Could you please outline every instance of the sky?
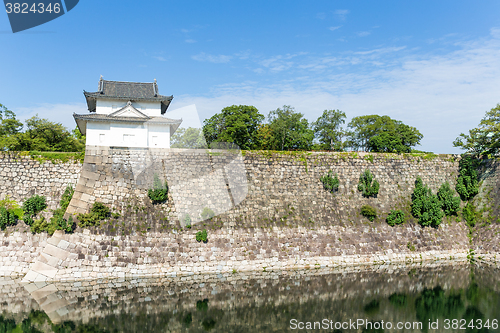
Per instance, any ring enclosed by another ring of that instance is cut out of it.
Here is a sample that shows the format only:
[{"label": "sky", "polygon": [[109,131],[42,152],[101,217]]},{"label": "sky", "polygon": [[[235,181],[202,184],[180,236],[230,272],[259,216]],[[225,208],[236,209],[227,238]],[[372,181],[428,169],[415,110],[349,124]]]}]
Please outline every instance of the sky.
[{"label": "sky", "polygon": [[0,101],[23,120],[35,115],[63,124],[72,130],[75,126],[72,113],[88,113],[82,90],[96,91],[100,75],[107,80],[146,82],[157,80],[160,94],[175,96],[169,109],[172,115],[192,114],[195,106],[201,122],[231,105],[255,105],[263,115],[283,105],[291,105],[312,123],[327,109],[340,109],[347,114],[347,122],[353,117],[372,114],[387,115],[417,128],[424,136],[417,149],[439,153],[462,153],[451,144],[459,134],[477,126],[484,114],[500,102],[500,1],[354,1],[175,1],[82,0],[73,10],[50,22],[23,32],[12,33],[6,12],[0,13]]}]

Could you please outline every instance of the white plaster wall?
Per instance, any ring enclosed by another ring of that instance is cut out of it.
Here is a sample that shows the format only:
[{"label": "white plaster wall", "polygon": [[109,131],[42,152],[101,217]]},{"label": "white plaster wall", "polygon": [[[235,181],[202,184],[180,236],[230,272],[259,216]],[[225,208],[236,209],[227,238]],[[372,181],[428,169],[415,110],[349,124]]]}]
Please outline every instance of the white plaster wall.
[{"label": "white plaster wall", "polygon": [[148,147],[148,127],[141,124],[137,125],[116,123],[110,123],[88,122],[87,125],[87,129],[86,144],[89,145],[112,146],[119,147]]},{"label": "white plaster wall", "polygon": [[126,147],[148,147],[148,131],[147,126],[142,124],[138,125],[115,123],[111,123],[110,126],[111,141],[109,146]]},{"label": "white plaster wall", "polygon": [[87,122],[86,141],[86,145],[95,145],[110,146],[109,142],[111,142],[110,128],[110,124],[108,123],[91,122]]},{"label": "white plaster wall", "polygon": [[148,124],[149,131],[148,136],[148,143],[150,148],[170,148],[170,125]]},{"label": "white plaster wall", "polygon": [[[99,100],[99,98],[96,102],[96,113],[101,114],[110,114],[114,112],[127,105],[128,101],[122,100]],[[137,109],[143,113],[149,116],[161,116],[161,102],[132,102],[132,105]]]}]

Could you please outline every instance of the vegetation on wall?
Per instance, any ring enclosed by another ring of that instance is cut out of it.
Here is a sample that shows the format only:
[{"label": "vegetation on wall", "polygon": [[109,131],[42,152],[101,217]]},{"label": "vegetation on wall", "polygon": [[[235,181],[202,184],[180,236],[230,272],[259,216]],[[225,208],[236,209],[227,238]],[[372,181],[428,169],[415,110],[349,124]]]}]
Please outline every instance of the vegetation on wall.
[{"label": "vegetation on wall", "polygon": [[446,216],[456,215],[460,207],[460,198],[454,195],[455,193],[451,188],[449,183],[446,182],[442,184],[437,193],[438,198],[441,203],[441,207],[443,211]]},{"label": "vegetation on wall", "polygon": [[374,221],[377,216],[377,214],[376,209],[369,205],[363,205],[361,208],[361,215],[368,218],[370,221]]},{"label": "vegetation on wall", "polygon": [[435,227],[439,226],[444,215],[442,208],[441,210],[442,205],[437,195],[433,195],[430,189],[425,186],[421,178],[417,177],[414,190],[412,194],[412,202],[411,207],[412,215],[416,218],[418,218],[419,224],[423,226],[430,226]]},{"label": "vegetation on wall", "polygon": [[148,196],[151,200],[153,204],[158,204],[167,201],[168,197],[168,184],[165,180],[164,186],[162,183],[158,175],[156,173],[154,176],[153,187],[152,189],[148,189]]},{"label": "vegetation on wall", "polygon": [[208,242],[208,238],[207,231],[206,229],[201,230],[203,231],[198,231],[195,236],[197,241],[206,243]]},{"label": "vegetation on wall", "polygon": [[401,224],[405,221],[405,215],[403,211],[399,210],[391,210],[386,219],[387,223],[391,226],[393,226]]},{"label": "vegetation on wall", "polygon": [[379,183],[374,177],[368,168],[364,173],[362,173],[359,179],[358,188],[359,191],[363,193],[361,194],[366,197],[372,197],[377,195],[379,191]]},{"label": "vegetation on wall", "polygon": [[7,226],[11,226],[17,224],[17,221],[22,218],[23,214],[23,210],[16,201],[12,199],[7,195],[4,200],[0,200],[0,229],[4,230]]},{"label": "vegetation on wall", "polygon": [[101,202],[94,202],[94,203],[89,213],[82,214],[78,214],[77,218],[79,222],[78,221],[78,226],[83,227],[81,228],[87,227],[91,227],[99,225],[101,221],[102,221],[110,217],[111,215],[110,209]]},{"label": "vegetation on wall", "polygon": [[202,219],[203,220],[207,220],[213,218],[215,215],[214,211],[211,209],[207,207],[205,207],[200,215]]},{"label": "vegetation on wall", "polygon": [[323,183],[324,189],[332,193],[336,192],[338,190],[339,184],[339,180],[337,175],[336,173],[333,177],[333,173],[334,172],[330,171],[328,173],[321,177],[320,176],[320,181]]},{"label": "vegetation on wall", "polygon": [[24,212],[24,216],[23,219],[26,224],[30,226],[34,223],[34,219],[38,213],[39,213],[47,207],[46,200],[44,196],[35,195],[27,199],[23,204],[22,208]]},{"label": "vegetation on wall", "polygon": [[474,196],[478,194],[479,190],[479,182],[477,168],[479,163],[478,160],[469,156],[462,156],[462,158],[459,162],[459,174],[457,180],[456,186],[456,190],[460,196],[463,201],[467,201],[471,200]]}]

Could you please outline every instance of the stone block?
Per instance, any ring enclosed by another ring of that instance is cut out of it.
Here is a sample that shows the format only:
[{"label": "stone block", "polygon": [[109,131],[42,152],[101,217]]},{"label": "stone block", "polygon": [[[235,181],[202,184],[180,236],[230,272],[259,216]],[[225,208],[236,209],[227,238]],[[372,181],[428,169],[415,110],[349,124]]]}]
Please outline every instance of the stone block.
[{"label": "stone block", "polygon": [[50,278],[54,278],[57,273],[58,270],[55,268],[39,261],[36,261],[31,268],[31,271],[38,273]]},{"label": "stone block", "polygon": [[[67,248],[69,244],[66,240],[61,240],[56,247],[50,244],[47,245],[43,251],[44,253],[52,256],[61,260],[66,260],[66,259],[70,254],[70,252],[66,251],[64,247],[64,246]],[[56,265],[51,265],[54,266]]]}]

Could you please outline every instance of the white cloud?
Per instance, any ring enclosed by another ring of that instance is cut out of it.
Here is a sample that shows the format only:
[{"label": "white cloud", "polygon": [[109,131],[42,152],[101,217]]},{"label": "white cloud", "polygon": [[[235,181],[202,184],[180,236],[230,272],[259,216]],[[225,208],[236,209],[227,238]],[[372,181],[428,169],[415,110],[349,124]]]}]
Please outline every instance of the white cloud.
[{"label": "white cloud", "polygon": [[334,26],[328,28],[330,31],[334,31],[342,27],[343,26],[335,26],[333,27]]},{"label": "white cloud", "polygon": [[340,20],[345,20],[346,16],[350,13],[350,11],[345,9],[341,10],[342,9],[337,9],[339,10],[335,10],[334,13]]},{"label": "white cloud", "polygon": [[211,55],[203,52],[195,56],[190,57],[194,60],[202,62],[221,63],[225,63],[229,62],[232,58],[232,56],[224,55]]},{"label": "white cloud", "polygon": [[[454,50],[440,55],[397,53],[405,46],[380,48],[374,50],[355,52],[341,56],[308,57],[295,59],[290,55],[270,57],[264,63],[267,69],[288,67],[289,79],[265,85],[260,82],[246,82],[238,84],[228,84],[212,88],[214,97],[204,97],[184,95],[176,97],[176,105],[196,104],[202,119],[210,117],[228,105],[237,104],[253,104],[264,114],[285,104],[290,104],[312,121],[319,117],[324,109],[341,109],[350,117],[369,114],[389,115],[419,129],[425,135],[421,146],[416,148],[439,153],[462,152],[451,145],[453,141],[459,134],[476,126],[486,111],[500,102],[498,90],[500,86],[500,29],[492,29],[490,37],[480,40],[457,43]],[[289,66],[290,61],[296,62],[299,66]],[[365,70],[367,63],[376,65]],[[364,66],[362,70],[357,70],[357,66]]]},{"label": "white cloud", "polygon": [[191,39],[186,39],[185,42],[188,43],[195,43],[198,41]]},{"label": "white cloud", "polygon": [[371,34],[371,32],[367,31],[363,31],[355,33],[360,37],[365,37]]},{"label": "white cloud", "polygon": [[40,118],[45,118],[51,121],[60,123],[70,130],[74,129],[76,127],[76,123],[73,117],[73,113],[82,114],[87,114],[88,112],[87,105],[83,103],[67,104],[51,104],[46,103],[31,107],[18,107],[15,111],[17,118],[24,122],[27,119],[36,115]]},{"label": "white cloud", "polygon": [[153,56],[153,58],[158,60],[161,61],[167,61],[167,59],[161,56]]}]

